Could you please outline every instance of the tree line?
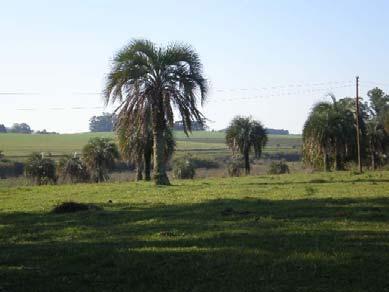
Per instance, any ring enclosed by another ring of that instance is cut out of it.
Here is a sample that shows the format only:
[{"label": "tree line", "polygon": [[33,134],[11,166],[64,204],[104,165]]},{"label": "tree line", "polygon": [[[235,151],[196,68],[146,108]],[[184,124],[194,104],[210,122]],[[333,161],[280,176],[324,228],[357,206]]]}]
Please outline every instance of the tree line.
[{"label": "tree line", "polygon": [[317,168],[321,168],[325,171],[332,170],[342,170],[346,168],[347,164],[356,162],[357,154],[356,131],[359,131],[361,139],[361,153],[363,164],[374,170],[374,169],[387,163],[389,151],[389,96],[382,90],[377,87],[367,92],[367,102],[359,101],[359,129],[356,128],[356,103],[354,98],[344,98],[337,100],[334,95],[330,95],[331,102],[319,102],[312,109],[304,125],[303,132],[303,161],[308,165]]}]

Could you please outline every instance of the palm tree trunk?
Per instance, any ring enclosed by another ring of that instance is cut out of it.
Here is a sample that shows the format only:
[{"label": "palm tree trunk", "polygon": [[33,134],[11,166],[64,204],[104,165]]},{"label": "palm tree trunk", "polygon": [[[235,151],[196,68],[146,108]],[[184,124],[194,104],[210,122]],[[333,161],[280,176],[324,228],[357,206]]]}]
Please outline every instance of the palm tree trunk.
[{"label": "palm tree trunk", "polygon": [[249,155],[249,151],[244,151],[244,157],[245,169],[245,173],[246,175],[250,174],[250,166]]},{"label": "palm tree trunk", "polygon": [[334,169],[338,171],[343,169],[342,165],[342,161],[341,156],[339,153],[339,151],[337,147],[335,149],[335,156],[334,165]]},{"label": "palm tree trunk", "polygon": [[143,180],[143,162],[142,157],[143,155],[138,153],[137,156],[136,164],[137,168],[137,175],[136,180],[139,181]]},{"label": "palm tree trunk", "polygon": [[374,151],[372,151],[371,156],[371,164],[372,170],[375,170],[375,155]]},{"label": "palm tree trunk", "polygon": [[325,147],[323,147],[323,164],[324,172],[327,172],[328,170],[328,155]]},{"label": "palm tree trunk", "polygon": [[146,181],[150,181],[151,179],[151,157],[152,155],[151,150],[153,149],[146,149],[144,153],[144,161],[145,179]]},{"label": "palm tree trunk", "polygon": [[170,185],[170,182],[167,176],[166,171],[165,147],[165,143],[166,143],[164,134],[166,127],[162,103],[155,114],[153,118],[153,137],[154,145],[153,149],[154,155],[154,163],[153,167],[154,167],[153,171],[154,181],[156,185]]}]

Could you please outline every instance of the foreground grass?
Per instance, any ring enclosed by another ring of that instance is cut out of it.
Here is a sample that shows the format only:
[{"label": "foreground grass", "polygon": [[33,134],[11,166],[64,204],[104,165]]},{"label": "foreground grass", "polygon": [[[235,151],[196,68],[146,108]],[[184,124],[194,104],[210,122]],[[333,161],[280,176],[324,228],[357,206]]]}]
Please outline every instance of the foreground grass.
[{"label": "foreground grass", "polygon": [[[270,176],[188,181],[174,181],[174,186],[157,188],[148,183],[134,183],[32,187],[0,188],[0,291],[261,291],[389,291],[389,172],[369,173],[355,176],[345,172],[328,174]],[[98,205],[104,209],[70,214],[52,214],[51,209],[59,203],[70,200]]]}]

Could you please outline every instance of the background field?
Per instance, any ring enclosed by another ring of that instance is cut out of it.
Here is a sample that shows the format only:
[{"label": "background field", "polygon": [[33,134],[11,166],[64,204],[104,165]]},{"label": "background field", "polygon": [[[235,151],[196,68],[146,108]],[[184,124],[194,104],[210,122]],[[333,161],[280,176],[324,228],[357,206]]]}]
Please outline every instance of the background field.
[{"label": "background field", "polygon": [[[90,184],[32,187],[0,187],[0,291],[228,291],[340,291],[344,292],[389,291],[389,172],[366,173],[357,176],[347,172],[326,174],[303,174],[186,181],[174,181],[171,187],[154,187],[152,183],[130,183]],[[55,214],[50,211],[56,204],[70,200],[94,204],[104,209],[71,214]]]},{"label": "background field", "polygon": [[[41,152],[50,153],[55,156],[60,156],[66,154],[72,154],[76,152],[80,153],[82,148],[91,137],[107,137],[114,138],[114,133],[83,133],[81,134],[42,135],[10,134],[0,134],[0,150],[3,150],[6,156],[13,159],[22,159],[33,152]],[[223,132],[213,132],[199,131],[194,133],[187,138],[183,132],[174,132],[177,139],[177,152],[189,152],[193,154],[197,154],[213,156],[221,156],[230,155],[226,146]],[[264,151],[268,153],[280,152],[289,153],[299,153],[301,145],[301,136],[297,135],[270,135],[268,145]]]}]

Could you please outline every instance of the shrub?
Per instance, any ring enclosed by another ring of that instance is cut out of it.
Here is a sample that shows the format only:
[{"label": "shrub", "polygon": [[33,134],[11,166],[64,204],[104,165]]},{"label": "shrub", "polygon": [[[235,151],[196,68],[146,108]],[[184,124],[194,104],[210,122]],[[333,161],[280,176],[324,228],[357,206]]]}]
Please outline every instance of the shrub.
[{"label": "shrub", "polygon": [[67,156],[67,157],[61,159],[58,166],[59,172],[63,180],[65,180],[69,179],[73,183],[82,182],[86,182],[90,180],[90,175],[88,170],[86,166],[83,162],[80,157],[74,156],[76,157],[71,157]]},{"label": "shrub", "polygon": [[184,158],[176,160],[175,161],[173,165],[173,173],[175,178],[182,179],[193,179],[195,175],[195,168],[192,161],[189,157]]},{"label": "shrub", "polygon": [[279,161],[277,162],[272,162],[270,165],[268,172],[270,174],[285,174],[290,172],[288,164],[284,161]]},{"label": "shrub", "polygon": [[241,175],[241,171],[244,166],[243,161],[239,158],[234,158],[227,164],[227,168],[228,174],[230,177],[238,177]]},{"label": "shrub", "polygon": [[219,164],[218,162],[214,160],[201,158],[195,157],[196,158],[192,158],[191,160],[195,168],[201,168],[212,169],[219,168]]},{"label": "shrub", "polygon": [[56,183],[57,179],[55,161],[50,158],[45,158],[42,154],[34,153],[30,155],[27,161],[25,169],[26,176],[32,179],[35,183],[39,185],[52,183]]}]

